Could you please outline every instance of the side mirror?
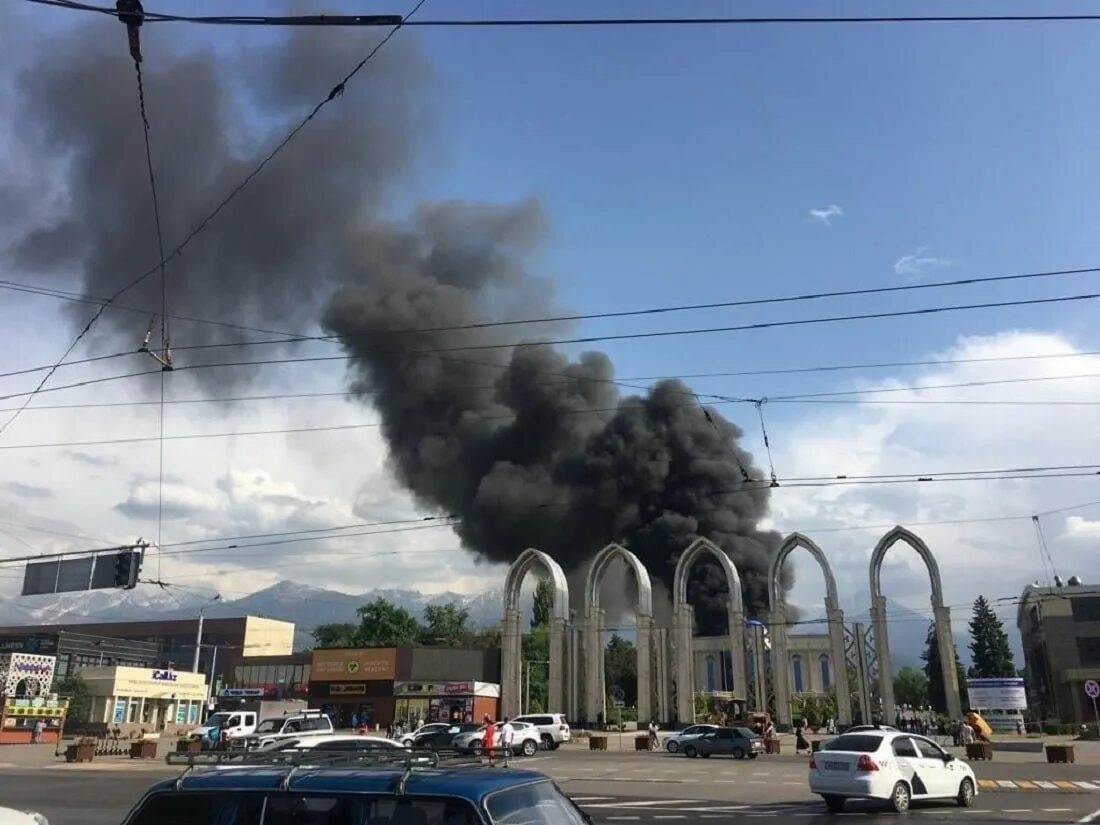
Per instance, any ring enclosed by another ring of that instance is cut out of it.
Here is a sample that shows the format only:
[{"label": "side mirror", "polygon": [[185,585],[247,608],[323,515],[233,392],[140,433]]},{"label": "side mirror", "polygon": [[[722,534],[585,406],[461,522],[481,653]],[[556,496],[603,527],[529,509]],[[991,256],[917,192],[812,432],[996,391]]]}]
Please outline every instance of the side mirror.
[{"label": "side mirror", "polygon": [[954,755],[945,752],[942,757],[945,764],[954,761],[956,757]]}]

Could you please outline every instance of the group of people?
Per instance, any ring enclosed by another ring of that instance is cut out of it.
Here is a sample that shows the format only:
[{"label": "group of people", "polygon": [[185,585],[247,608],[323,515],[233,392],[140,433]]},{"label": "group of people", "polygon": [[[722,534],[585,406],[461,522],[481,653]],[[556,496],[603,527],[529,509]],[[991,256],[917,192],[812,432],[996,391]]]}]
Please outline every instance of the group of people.
[{"label": "group of people", "polygon": [[485,714],[483,721],[485,726],[481,749],[482,754],[486,757],[488,766],[493,767],[495,763],[495,753],[500,753],[502,767],[509,767],[514,739],[514,728],[511,724],[508,717],[504,717],[498,727],[489,714]]}]

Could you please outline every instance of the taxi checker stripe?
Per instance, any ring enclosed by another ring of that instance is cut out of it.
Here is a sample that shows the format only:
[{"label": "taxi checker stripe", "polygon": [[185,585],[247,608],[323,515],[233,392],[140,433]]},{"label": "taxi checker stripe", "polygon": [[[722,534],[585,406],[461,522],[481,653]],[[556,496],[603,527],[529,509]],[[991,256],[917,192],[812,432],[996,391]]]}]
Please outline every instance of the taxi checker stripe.
[{"label": "taxi checker stripe", "polygon": [[1100,781],[1064,780],[1005,780],[981,779],[978,782],[979,789],[987,791],[1004,790],[1057,791],[1078,791],[1082,790],[1095,791],[1100,791]]}]

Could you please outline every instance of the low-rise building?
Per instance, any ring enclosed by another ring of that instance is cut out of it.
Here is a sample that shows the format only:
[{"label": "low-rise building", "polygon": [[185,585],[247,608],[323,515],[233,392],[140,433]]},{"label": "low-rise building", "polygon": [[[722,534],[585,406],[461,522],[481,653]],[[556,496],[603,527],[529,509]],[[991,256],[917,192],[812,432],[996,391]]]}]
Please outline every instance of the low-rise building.
[{"label": "low-rise building", "polygon": [[1033,719],[1066,722],[1087,723],[1093,721],[1092,704],[1084,689],[1087,680],[1100,680],[1100,587],[1084,585],[1074,576],[1066,586],[1045,587],[1032,585],[1025,588],[1018,604],[1017,625],[1022,639],[1029,710]]},{"label": "low-rise building", "polygon": [[160,668],[113,667],[89,667],[81,670],[81,676],[87,685],[92,698],[90,721],[93,725],[104,724],[111,730],[118,729],[124,736],[136,731],[173,733],[200,723],[203,717],[203,707],[208,697],[208,685],[204,674]]}]

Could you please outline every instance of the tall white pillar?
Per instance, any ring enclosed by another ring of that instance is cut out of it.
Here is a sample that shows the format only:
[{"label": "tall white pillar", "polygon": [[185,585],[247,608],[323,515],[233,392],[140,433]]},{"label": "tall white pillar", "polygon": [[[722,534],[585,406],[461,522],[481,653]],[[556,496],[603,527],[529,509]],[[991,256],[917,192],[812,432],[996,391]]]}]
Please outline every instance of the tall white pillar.
[{"label": "tall white pillar", "polygon": [[[735,693],[744,696],[747,701],[748,693],[748,686],[745,659],[747,654],[744,617],[743,612],[735,607],[732,599],[728,608],[729,638],[729,648],[731,652],[731,661],[733,680],[733,689]],[[756,670],[762,685],[764,680],[762,671]]]},{"label": "tall white pillar", "polygon": [[672,678],[669,668],[669,652],[668,633],[667,628],[655,628],[654,635],[655,640],[657,718],[662,723],[669,723],[672,719],[672,710],[670,700],[670,689]]},{"label": "tall white pillar", "polygon": [[652,683],[652,618],[648,616],[637,616],[636,621],[636,651],[637,661],[636,665],[637,681],[637,714],[639,729],[646,725],[653,716]]},{"label": "tall white pillar", "polygon": [[693,651],[694,611],[691,605],[681,604],[674,608],[675,612],[674,619],[676,682],[677,695],[676,700],[677,720],[680,724],[687,725],[694,723],[694,672]]},{"label": "tall white pillar", "polygon": [[772,645],[772,669],[776,702],[776,716],[779,725],[788,727],[792,724],[790,682],[790,668],[788,652],[786,618],[784,609],[780,607],[769,611],[769,629]]},{"label": "tall white pillar", "polygon": [[961,718],[962,714],[960,691],[957,672],[955,665],[955,650],[950,617],[950,608],[944,605],[934,605],[935,628],[946,700],[947,714],[952,720]]},{"label": "tall white pillar", "polygon": [[843,613],[836,604],[826,604],[829,627],[832,676],[836,694],[838,725],[845,726],[852,724],[851,698],[844,642],[844,622]]},{"label": "tall white pillar", "polygon": [[521,617],[518,610],[508,608],[505,612],[502,624],[501,702],[501,715],[511,717],[521,714],[522,696],[522,678],[523,674]]},{"label": "tall white pillar", "polygon": [[596,722],[601,714],[606,724],[606,699],[604,657],[604,648],[602,642],[603,609],[596,607],[588,607],[585,619],[584,646],[585,673],[584,684],[585,707],[584,711],[587,722]]},{"label": "tall white pillar", "polygon": [[547,699],[548,709],[554,712],[560,712],[565,707],[567,698],[567,670],[566,666],[567,656],[566,646],[567,640],[567,627],[564,619],[555,617],[550,619],[549,654],[549,674]]},{"label": "tall white pillar", "polygon": [[[895,704],[893,686],[887,623],[886,601],[884,596],[876,596],[870,611],[874,631],[881,703],[882,721],[887,724],[895,724],[894,709]],[[876,709],[872,707],[872,719],[876,718]]]}]

